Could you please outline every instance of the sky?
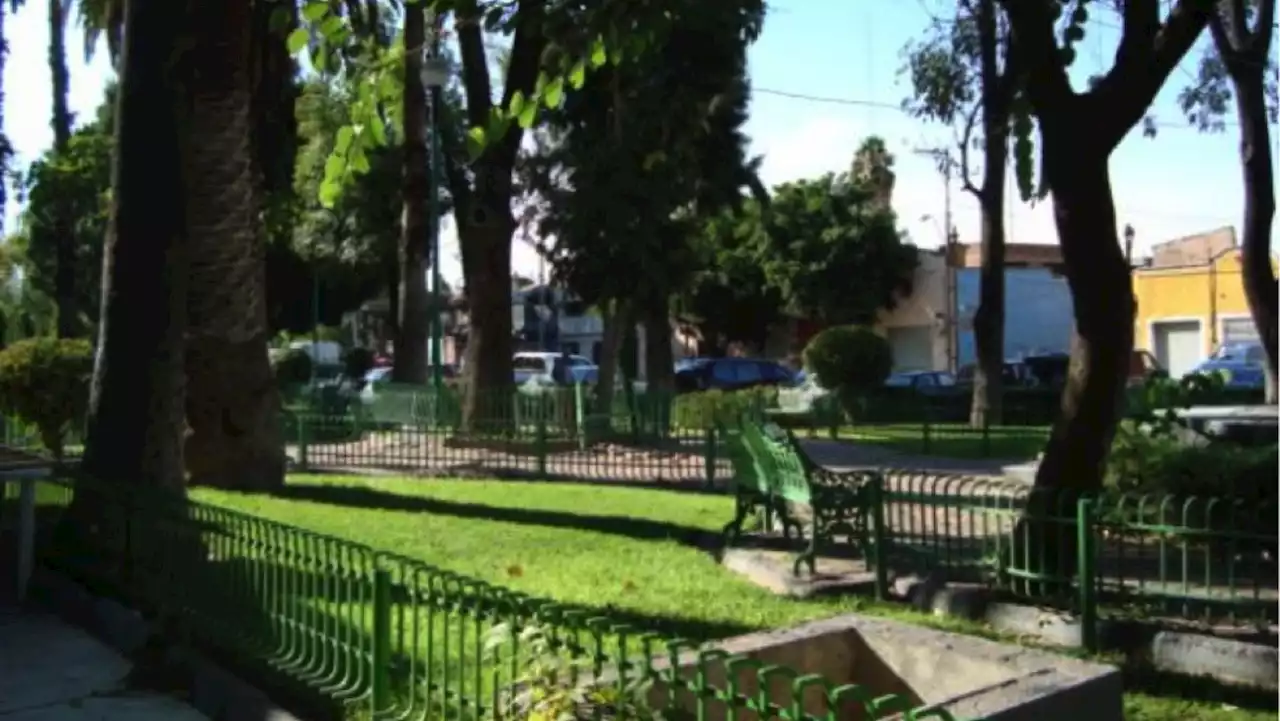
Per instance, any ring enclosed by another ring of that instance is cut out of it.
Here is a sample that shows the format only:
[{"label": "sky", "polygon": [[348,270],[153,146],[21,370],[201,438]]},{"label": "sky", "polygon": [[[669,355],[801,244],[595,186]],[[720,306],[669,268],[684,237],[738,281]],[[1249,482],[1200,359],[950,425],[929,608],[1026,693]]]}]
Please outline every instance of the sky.
[{"label": "sky", "polygon": [[[752,154],[763,155],[762,178],[769,185],[847,169],[857,147],[868,135],[880,135],[896,158],[897,181],[893,203],[903,229],[920,247],[936,247],[942,242],[946,184],[933,161],[914,152],[921,148],[954,146],[954,130],[914,120],[899,109],[909,90],[899,72],[904,44],[921,36],[932,15],[945,14],[946,0],[774,0],[763,34],[749,52],[753,98],[747,133],[752,138]],[[1212,50],[1207,34],[1171,77],[1151,110],[1160,125],[1156,139],[1145,138],[1135,129],[1111,158],[1112,179],[1120,226],[1133,225],[1138,253],[1158,242],[1224,226],[1238,226],[1243,202],[1236,127],[1229,121],[1225,133],[1203,134],[1188,126],[1175,101],[1179,90],[1192,82],[1200,53]],[[43,3],[27,3],[5,23],[11,49],[5,72],[6,129],[22,163],[30,162],[51,144],[49,78],[46,57],[48,33]],[[80,29],[75,28],[71,40],[71,108],[80,118],[91,118],[111,70],[102,50],[87,64],[81,54]],[[1005,213],[1009,243],[1056,243],[1049,200],[1030,206],[1013,200]],[[1115,48],[1115,19],[1105,18],[1091,25],[1073,70],[1079,82],[1109,66]],[[978,239],[979,217],[975,200],[952,182],[953,223],[962,243]],[[442,273],[454,284],[462,277],[455,233],[449,219],[442,227]],[[514,271],[536,278],[540,272],[537,256],[530,247],[517,243],[513,253]],[[16,207],[6,208],[7,227],[11,227]]]}]

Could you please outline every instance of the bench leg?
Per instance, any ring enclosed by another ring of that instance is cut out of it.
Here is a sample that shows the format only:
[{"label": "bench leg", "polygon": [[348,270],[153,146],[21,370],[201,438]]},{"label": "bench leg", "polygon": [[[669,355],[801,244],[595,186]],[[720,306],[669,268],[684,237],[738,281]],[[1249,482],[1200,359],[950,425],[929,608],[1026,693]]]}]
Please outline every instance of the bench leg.
[{"label": "bench leg", "polygon": [[816,559],[819,549],[819,538],[822,525],[817,510],[813,508],[810,526],[810,537],[806,549],[796,558],[793,568],[793,575],[799,576],[801,567],[807,566],[811,576],[816,574]]},{"label": "bench leg", "polygon": [[738,495],[735,499],[735,514],[733,519],[723,527],[722,531],[723,545],[728,546],[734,544],[739,540],[743,523],[755,504],[748,499]]}]

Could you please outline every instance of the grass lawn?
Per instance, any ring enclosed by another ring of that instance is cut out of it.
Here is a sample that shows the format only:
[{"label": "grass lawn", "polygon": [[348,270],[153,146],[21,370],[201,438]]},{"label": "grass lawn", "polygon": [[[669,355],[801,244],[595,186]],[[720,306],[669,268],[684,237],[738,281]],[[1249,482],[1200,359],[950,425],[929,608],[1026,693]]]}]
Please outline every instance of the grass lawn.
[{"label": "grass lawn", "polygon": [[[359,477],[295,476],[282,497],[203,490],[192,492],[196,499],[359,542],[537,596],[624,613],[651,628],[701,641],[853,611],[970,633],[994,635],[970,623],[937,618],[862,599],[793,600],[777,597],[725,570],[690,541],[699,534],[717,531],[731,516],[731,499],[721,496],[593,485],[498,481],[398,479]],[[1275,696],[1230,693],[1216,684],[1176,679],[1136,668],[1128,670],[1126,711],[1129,721],[1272,721],[1277,717]]]},{"label": "grass lawn", "polygon": [[985,438],[982,430],[972,428],[964,424],[929,424],[927,437],[923,423],[904,424],[870,424],[840,427],[838,439],[877,446],[903,454],[958,458],[1031,459],[1043,449],[1050,431],[1048,427],[1031,426],[1027,427],[1012,426],[992,427],[987,429]]}]

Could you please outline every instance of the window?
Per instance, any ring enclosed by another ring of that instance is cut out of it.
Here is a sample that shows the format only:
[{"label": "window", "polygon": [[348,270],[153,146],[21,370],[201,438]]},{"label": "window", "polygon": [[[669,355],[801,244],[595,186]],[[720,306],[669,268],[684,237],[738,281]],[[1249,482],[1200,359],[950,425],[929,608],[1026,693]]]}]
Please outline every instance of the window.
[{"label": "window", "polygon": [[908,376],[900,374],[893,374],[887,378],[884,384],[887,387],[907,387],[911,386],[911,378]]},{"label": "window", "polygon": [[1260,346],[1250,346],[1247,350],[1245,356],[1246,363],[1256,363],[1260,364],[1265,362],[1265,354],[1264,349]]},{"label": "window", "polygon": [[512,366],[514,370],[519,370],[545,372],[546,368],[546,364],[543,358],[538,356],[516,356],[513,360]]},{"label": "window", "polygon": [[931,388],[937,385],[937,382],[934,376],[930,374],[921,374],[916,377],[915,382],[915,387],[926,388]]},{"label": "window", "polygon": [[562,344],[561,349],[563,352],[572,356],[576,356],[580,354],[580,346],[578,342],[566,342]]}]

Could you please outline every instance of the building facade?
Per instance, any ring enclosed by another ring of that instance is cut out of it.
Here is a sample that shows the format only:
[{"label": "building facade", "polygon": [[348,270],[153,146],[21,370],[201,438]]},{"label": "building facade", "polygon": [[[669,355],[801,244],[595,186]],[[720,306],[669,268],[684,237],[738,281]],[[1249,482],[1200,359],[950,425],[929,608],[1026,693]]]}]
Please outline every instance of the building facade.
[{"label": "building facade", "polygon": [[1154,245],[1152,256],[1133,271],[1133,293],[1138,305],[1135,320],[1135,346],[1150,352],[1171,376],[1178,377],[1190,371],[1222,343],[1258,339],[1243,290],[1240,253],[1233,228],[1227,227]]},{"label": "building facade", "polygon": [[[882,313],[878,326],[893,348],[895,370],[956,370],[977,361],[972,327],[980,292],[981,247],[977,244],[954,244],[950,250],[921,250],[911,295],[900,298],[895,309]],[[1061,271],[1061,256],[1057,245],[1007,244],[1005,279],[1005,358],[1016,358],[1029,354],[1068,351],[1074,326],[1070,292]]]}]

